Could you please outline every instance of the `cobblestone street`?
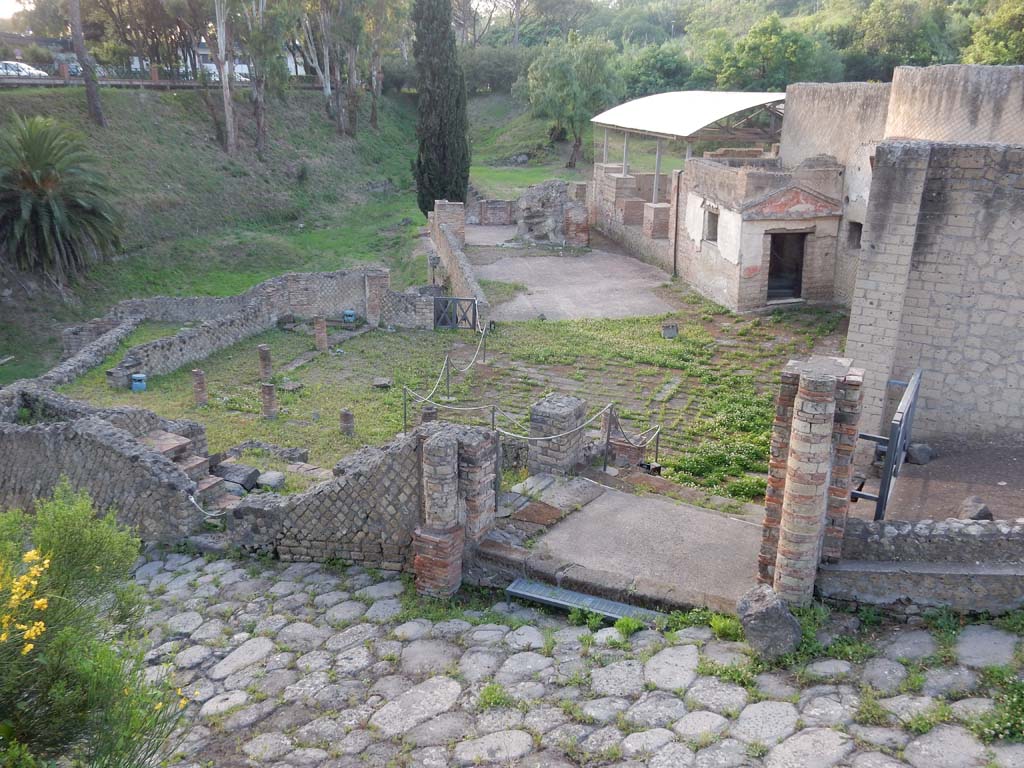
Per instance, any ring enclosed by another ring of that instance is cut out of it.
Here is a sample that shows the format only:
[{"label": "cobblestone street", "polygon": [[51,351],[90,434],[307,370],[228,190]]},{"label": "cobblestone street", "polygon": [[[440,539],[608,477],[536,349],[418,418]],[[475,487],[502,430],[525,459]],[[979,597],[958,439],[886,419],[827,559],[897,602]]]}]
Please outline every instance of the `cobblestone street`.
[{"label": "cobblestone street", "polygon": [[[152,645],[147,657],[151,680],[169,676],[188,698],[186,731],[167,764],[181,768],[248,766],[319,768],[494,765],[539,768],[590,766],[827,768],[834,765],[856,768],[955,768],[1024,766],[1024,745],[982,744],[965,726],[992,707],[985,683],[993,668],[1015,666],[1018,636],[985,624],[967,626],[953,639],[918,626],[889,628],[858,636],[864,664],[823,656],[802,668],[742,674],[751,659],[746,644],[717,640],[709,627],[695,626],[674,633],[643,630],[623,641],[618,629],[569,626],[565,616],[499,601],[488,610],[446,615],[437,622],[415,617],[402,582],[353,566],[336,571],[314,564],[204,558],[155,552],[135,572],[154,606],[147,619]],[[837,613],[818,639],[858,633],[854,616]]]}]

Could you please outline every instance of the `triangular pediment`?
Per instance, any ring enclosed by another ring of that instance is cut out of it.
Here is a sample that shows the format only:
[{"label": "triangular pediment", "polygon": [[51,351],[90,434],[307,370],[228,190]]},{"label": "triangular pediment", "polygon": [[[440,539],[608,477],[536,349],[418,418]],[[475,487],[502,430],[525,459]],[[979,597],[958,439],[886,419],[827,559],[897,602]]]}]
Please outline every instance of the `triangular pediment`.
[{"label": "triangular pediment", "polygon": [[794,184],[772,192],[749,202],[742,207],[742,216],[744,220],[774,219],[800,219],[841,216],[842,211],[840,201],[799,185]]}]

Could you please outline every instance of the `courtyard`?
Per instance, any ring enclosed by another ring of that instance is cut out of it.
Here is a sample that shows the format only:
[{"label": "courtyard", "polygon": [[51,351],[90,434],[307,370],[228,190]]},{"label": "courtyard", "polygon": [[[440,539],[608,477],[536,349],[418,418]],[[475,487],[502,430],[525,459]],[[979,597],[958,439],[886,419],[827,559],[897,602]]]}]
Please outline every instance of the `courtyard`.
[{"label": "courtyard", "polygon": [[[58,391],[98,406],[131,405],[150,409],[167,418],[193,418],[206,426],[212,453],[251,439],[310,450],[310,462],[327,468],[362,445],[384,443],[403,430],[403,385],[425,394],[435,383],[446,353],[454,360],[450,386],[442,381],[440,394],[452,396],[455,405],[496,404],[523,423],[532,404],[550,391],[567,391],[587,400],[592,412],[611,402],[628,430],[639,432],[656,423],[663,426],[660,461],[672,479],[746,501],[762,494],[777,370],[791,358],[834,352],[841,344],[842,314],[813,307],[761,317],[739,317],[669,281],[650,289],[672,312],[655,316],[606,319],[499,321],[472,368],[459,373],[473,358],[480,337],[468,331],[373,330],[339,344],[330,354],[311,356],[312,336],[300,330],[272,329],[212,355],[202,363],[209,387],[209,405],[197,407],[192,398],[191,374],[185,369],[149,379],[145,393],[108,387],[104,373],[131,345],[174,333],[178,327],[149,322],[139,327],[105,363]],[[281,411],[276,421],[260,418],[257,345],[270,346]],[[355,414],[356,434],[346,437],[337,430],[338,411],[344,408]],[[455,421],[490,423],[487,414],[450,411],[443,416]],[[668,320],[679,325],[678,338],[662,339],[660,326]],[[390,378],[391,388],[374,388],[374,378]],[[407,415],[411,424],[419,420],[411,398]]]}]

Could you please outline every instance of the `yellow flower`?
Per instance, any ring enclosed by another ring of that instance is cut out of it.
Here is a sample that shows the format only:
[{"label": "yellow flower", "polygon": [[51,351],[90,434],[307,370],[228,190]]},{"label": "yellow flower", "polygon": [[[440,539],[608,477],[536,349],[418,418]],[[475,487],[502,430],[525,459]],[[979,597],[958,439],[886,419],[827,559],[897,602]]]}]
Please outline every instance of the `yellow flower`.
[{"label": "yellow flower", "polygon": [[34,609],[39,611],[46,610],[48,606],[48,599],[44,597],[35,600],[33,604]]},{"label": "yellow flower", "polygon": [[162,709],[163,703],[161,702],[157,702],[154,708],[157,712],[161,709]]},{"label": "yellow flower", "polygon": [[28,642],[22,649],[21,654],[26,656],[34,648],[34,644]]},{"label": "yellow flower", "polygon": [[32,549],[24,554],[23,559],[22,557],[24,563],[30,563],[38,561],[41,557],[37,549]]},{"label": "yellow flower", "polygon": [[9,636],[9,632],[4,632],[0,633],[0,643],[5,642],[8,640]]},{"label": "yellow flower", "polygon": [[187,699],[183,698],[181,698],[179,702],[179,709],[183,709],[186,707],[187,703]]},{"label": "yellow flower", "polygon": [[26,629],[23,634],[24,639],[29,640],[33,640],[39,637],[45,630],[45,623],[41,621],[37,621],[32,624],[32,626]]}]

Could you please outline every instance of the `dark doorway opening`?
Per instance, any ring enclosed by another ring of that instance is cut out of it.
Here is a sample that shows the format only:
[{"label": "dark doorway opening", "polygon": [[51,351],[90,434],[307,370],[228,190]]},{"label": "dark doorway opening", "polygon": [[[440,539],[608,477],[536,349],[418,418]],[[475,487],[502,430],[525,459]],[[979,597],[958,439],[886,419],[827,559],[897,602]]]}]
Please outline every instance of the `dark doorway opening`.
[{"label": "dark doorway opening", "polygon": [[781,233],[771,234],[769,272],[768,277],[767,300],[772,301],[801,298],[802,274],[807,233]]}]

